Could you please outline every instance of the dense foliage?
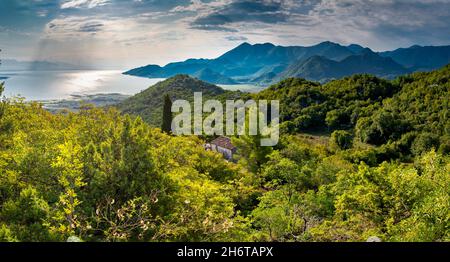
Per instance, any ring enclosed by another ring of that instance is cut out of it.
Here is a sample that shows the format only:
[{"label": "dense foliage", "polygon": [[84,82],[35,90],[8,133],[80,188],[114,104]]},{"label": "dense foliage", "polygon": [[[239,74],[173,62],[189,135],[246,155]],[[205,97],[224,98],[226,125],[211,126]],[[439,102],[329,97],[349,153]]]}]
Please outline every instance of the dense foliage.
[{"label": "dense foliage", "polygon": [[[238,150],[235,162],[226,162],[220,154],[204,150],[202,140],[196,137],[178,137],[168,135],[137,117],[122,114],[113,108],[104,109],[85,106],[79,113],[63,112],[53,115],[37,104],[11,99],[0,102],[0,241],[64,241],[74,236],[86,241],[364,241],[374,235],[385,241],[450,241],[450,173],[448,104],[450,66],[434,72],[413,74],[390,82],[366,75],[354,76],[322,85],[300,79],[288,79],[257,94],[255,98],[280,99],[283,134],[277,147],[259,147],[259,136],[244,136],[232,138]],[[144,97],[141,92],[133,107],[145,108],[136,102]]]},{"label": "dense foliage", "polygon": [[258,205],[252,212],[254,223],[262,240],[273,241],[364,241],[371,236],[377,236],[386,241],[450,241],[450,178],[450,161],[448,156],[443,156],[432,151],[418,158],[415,163],[407,164],[389,163],[385,162],[376,167],[369,167],[366,163],[353,164],[344,159],[349,152],[329,152],[326,146],[308,139],[288,136],[284,138],[280,149],[275,151],[269,157],[269,161],[261,168],[262,185],[267,191],[260,199]]},{"label": "dense foliage", "polygon": [[[100,241],[138,240],[153,241],[176,240],[215,240],[232,238],[237,230],[247,222],[234,210],[238,198],[242,196],[237,189],[245,191],[245,185],[240,186],[240,180],[245,181],[247,173],[236,166],[223,160],[221,156],[204,150],[199,139],[192,138],[172,137],[164,134],[158,129],[151,128],[140,119],[121,116],[118,111],[86,108],[75,114],[51,114],[36,104],[27,104],[17,101],[8,104],[0,123],[1,132],[0,137],[0,240],[39,241],[64,240],[73,234],[85,240]],[[237,183],[232,188],[231,180]]]},{"label": "dense foliage", "polygon": [[335,130],[347,130],[355,135],[355,141],[377,146],[371,151],[376,156],[375,163],[364,159],[372,164],[378,164],[385,160],[401,159],[407,161],[411,161],[410,156],[418,156],[432,148],[443,153],[448,153],[450,148],[450,129],[449,112],[450,90],[450,65],[439,70],[426,73],[418,73],[400,77],[393,81],[384,80],[368,75],[356,75],[338,80],[332,81],[324,85],[300,79],[291,78],[283,81],[255,95],[256,99],[279,99],[281,103],[281,111],[282,129],[287,133],[311,132],[316,133],[330,133]]}]

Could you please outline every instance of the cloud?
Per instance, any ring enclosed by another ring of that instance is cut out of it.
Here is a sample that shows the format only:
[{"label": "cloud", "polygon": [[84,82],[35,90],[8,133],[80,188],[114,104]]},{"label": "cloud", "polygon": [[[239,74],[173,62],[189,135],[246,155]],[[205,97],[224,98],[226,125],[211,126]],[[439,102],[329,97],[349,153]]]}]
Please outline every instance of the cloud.
[{"label": "cloud", "polygon": [[78,30],[80,32],[96,32],[101,31],[104,26],[104,24],[103,23],[95,22],[93,23],[87,23],[80,26]]},{"label": "cloud", "polygon": [[225,39],[229,41],[247,41],[248,39],[247,37],[241,36],[226,36]]},{"label": "cloud", "polygon": [[203,29],[217,28],[220,29],[229,24],[240,22],[259,22],[271,24],[287,21],[288,14],[285,3],[284,1],[267,0],[263,1],[259,1],[239,0],[240,1],[235,1],[227,5],[221,7],[205,15],[197,17],[191,24],[192,28]]},{"label": "cloud", "polygon": [[61,4],[61,9],[76,8],[92,8],[105,5],[109,3],[109,0],[70,0]]},{"label": "cloud", "polygon": [[198,0],[190,0],[190,4],[186,5],[179,5],[173,8],[170,12],[183,12],[202,13],[210,11],[211,11],[215,8],[220,8],[229,4],[234,0],[214,0],[210,1]]},{"label": "cloud", "polygon": [[[213,57],[236,45],[236,41],[247,41],[252,43],[267,42],[282,45],[311,45],[327,40],[344,44],[357,43],[379,51],[416,44],[425,45],[450,45],[450,0],[379,0],[375,1],[361,0],[5,0],[0,0],[0,45],[10,53],[20,56],[25,53],[42,52],[34,51],[39,42],[53,43],[48,54],[63,57],[80,57],[72,52],[67,52],[69,46],[73,48],[85,48],[92,57],[115,60],[130,61],[157,60],[162,63],[192,57]],[[96,46],[102,51],[95,53],[91,46]]]},{"label": "cloud", "polygon": [[[396,1],[390,0],[371,1],[355,0],[324,0],[319,3],[305,16],[296,16],[295,19],[304,19],[308,26],[298,27],[299,31],[312,32],[308,28],[323,38],[328,35],[330,39],[345,43],[358,42],[379,49],[385,49],[393,47],[406,46],[416,43],[425,44],[423,37],[429,42],[444,44],[450,42],[450,29],[449,25],[450,17],[449,1],[437,0],[426,1],[422,0],[405,1],[401,0]],[[301,22],[293,20],[293,24]]]},{"label": "cloud", "polygon": [[213,31],[230,32],[238,32],[238,30],[230,27],[228,27],[217,25],[209,25],[206,24],[202,25],[193,25],[189,28],[194,29],[196,29],[209,31]]},{"label": "cloud", "polygon": [[131,26],[128,21],[120,21],[116,19],[111,19],[92,17],[70,16],[69,17],[57,18],[48,23],[45,30],[45,38],[49,40],[68,41],[79,40],[77,41],[83,40],[83,35],[90,36],[94,33],[102,32],[104,35],[98,37],[104,38],[111,37],[114,33],[122,31],[126,25]]}]

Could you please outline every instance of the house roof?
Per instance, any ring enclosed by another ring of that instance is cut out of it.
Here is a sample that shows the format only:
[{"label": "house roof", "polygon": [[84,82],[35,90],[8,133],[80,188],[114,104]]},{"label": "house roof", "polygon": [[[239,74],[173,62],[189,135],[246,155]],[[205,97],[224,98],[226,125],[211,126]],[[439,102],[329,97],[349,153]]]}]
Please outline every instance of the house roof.
[{"label": "house roof", "polygon": [[220,147],[232,150],[236,148],[235,147],[232,143],[230,138],[222,136],[219,137],[211,141],[210,143]]}]

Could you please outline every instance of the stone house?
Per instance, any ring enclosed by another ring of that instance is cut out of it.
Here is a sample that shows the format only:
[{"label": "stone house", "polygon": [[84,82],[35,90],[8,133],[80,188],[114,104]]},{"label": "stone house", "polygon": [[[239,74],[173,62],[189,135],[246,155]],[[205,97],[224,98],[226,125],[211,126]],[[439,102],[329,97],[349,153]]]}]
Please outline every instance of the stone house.
[{"label": "stone house", "polygon": [[233,159],[233,156],[236,152],[236,148],[232,143],[230,138],[222,136],[219,137],[206,144],[205,145],[205,149],[215,151],[221,153],[224,157],[226,159],[230,161]]}]

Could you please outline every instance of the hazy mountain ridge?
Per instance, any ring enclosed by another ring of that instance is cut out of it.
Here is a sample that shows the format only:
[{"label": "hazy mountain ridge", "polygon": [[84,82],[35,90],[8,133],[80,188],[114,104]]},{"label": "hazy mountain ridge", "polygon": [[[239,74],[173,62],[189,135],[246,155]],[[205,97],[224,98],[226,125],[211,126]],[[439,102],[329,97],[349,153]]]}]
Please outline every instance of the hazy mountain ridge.
[{"label": "hazy mountain ridge", "polygon": [[389,79],[395,78],[396,76],[409,73],[409,71],[389,57],[382,57],[368,49],[363,51],[359,54],[349,56],[341,61],[335,61],[322,56],[314,56],[307,59],[291,65],[283,72],[276,76],[273,80],[280,80],[292,77],[297,77],[324,82],[330,80],[352,75],[366,73]]},{"label": "hazy mountain ridge", "polygon": [[[356,44],[345,46],[328,41],[315,45],[306,47],[300,46],[276,46],[270,43],[254,44],[244,43],[229,51],[215,59],[191,59],[181,62],[170,63],[165,66],[150,65],[130,70],[123,74],[153,78],[168,78],[178,74],[187,74],[198,78],[202,80],[218,84],[240,83],[247,84],[261,84],[266,85],[290,77],[303,77],[309,80],[323,81],[359,73],[367,73],[386,78],[393,78],[399,75],[419,71],[428,71],[441,67],[450,62],[450,46],[415,46],[383,52],[376,52]],[[323,59],[317,59],[318,55]]]},{"label": "hazy mountain ridge", "polygon": [[3,71],[21,71],[25,70],[40,71],[75,70],[84,70],[93,69],[88,67],[59,62],[39,61],[20,61],[13,59],[2,59],[2,63],[0,69]]},{"label": "hazy mountain ridge", "polygon": [[395,61],[400,64],[413,71],[421,71],[425,70],[428,71],[437,69],[442,67],[449,63],[450,59],[450,46],[421,46],[415,45],[408,48],[401,48],[391,51],[384,52],[378,53],[384,57],[391,57]]}]

